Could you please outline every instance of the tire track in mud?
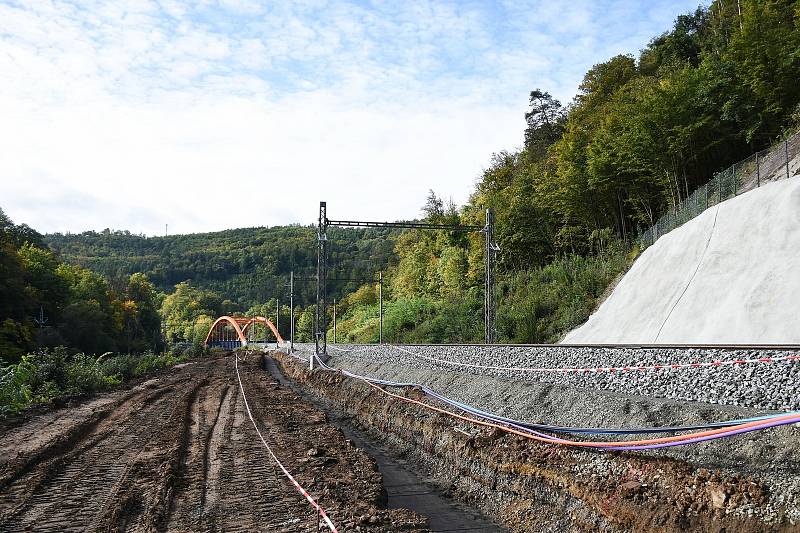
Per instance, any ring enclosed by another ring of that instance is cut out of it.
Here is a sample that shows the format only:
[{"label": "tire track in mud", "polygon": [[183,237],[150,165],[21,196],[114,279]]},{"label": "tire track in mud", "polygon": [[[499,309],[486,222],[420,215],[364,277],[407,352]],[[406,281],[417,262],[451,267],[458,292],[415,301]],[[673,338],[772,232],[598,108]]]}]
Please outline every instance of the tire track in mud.
[{"label": "tire track in mud", "polygon": [[[213,529],[223,531],[247,531],[260,530],[283,531],[297,531],[298,520],[309,516],[309,510],[285,479],[277,476],[271,460],[266,454],[252,427],[246,417],[241,393],[237,387],[232,391],[231,409],[223,435],[223,442],[236,443],[236,446],[222,446],[219,451],[219,478],[215,486],[226,488],[224,492],[217,491],[205,508],[208,523]],[[219,511],[226,509],[247,509],[247,512],[225,513]],[[272,434],[276,430],[267,426],[266,433]],[[285,448],[279,448],[285,453]]]},{"label": "tire track in mud", "polygon": [[[236,384],[231,355],[200,360],[129,389],[89,399],[72,407],[40,412],[23,423],[14,422],[0,428],[0,531],[228,531],[299,531],[315,529],[316,514],[275,467],[246,416],[241,392]],[[244,387],[260,429],[292,472],[331,509],[346,531],[360,523],[362,531],[425,531],[423,519],[405,510],[379,509],[382,485],[372,462],[326,422],[324,415],[275,382],[259,368],[257,356],[250,358],[243,366]],[[362,524],[364,516],[373,521]]]},{"label": "tire track in mud", "polygon": [[[204,457],[203,474],[203,491],[200,505],[204,508],[209,499],[209,493],[211,493],[211,505],[216,499],[216,481],[218,481],[221,462],[218,456],[221,443],[221,432],[223,432],[230,414],[231,405],[230,400],[230,386],[225,386],[219,401],[213,421],[207,433]],[[224,412],[225,416],[221,422],[220,420]]]},{"label": "tire track in mud", "polygon": [[189,411],[188,407],[194,400],[198,393],[208,382],[202,381],[182,394],[173,409],[164,426],[164,431],[159,431],[156,437],[150,441],[129,466],[125,475],[112,490],[113,495],[106,500],[112,504],[103,509],[102,516],[93,529],[106,531],[110,530],[153,531],[161,529],[165,518],[170,508],[174,485],[174,481],[181,458],[185,452],[188,440]]},{"label": "tire track in mud", "polygon": [[42,471],[41,465],[71,451],[77,446],[86,446],[85,442],[98,426],[111,416],[124,416],[126,405],[149,395],[149,401],[154,401],[167,392],[163,389],[153,393],[147,382],[130,391],[122,398],[111,401],[104,399],[96,403],[100,405],[85,409],[77,408],[74,413],[65,408],[55,414],[52,420],[32,421],[33,430],[22,429],[15,434],[11,432],[4,432],[2,445],[0,445],[0,457],[11,457],[11,453],[16,453],[15,458],[4,461],[0,470],[0,488],[5,496],[7,487],[21,478],[36,470]]},{"label": "tire track in mud", "polygon": [[[43,488],[58,480],[59,475],[69,466],[72,473],[81,468],[72,464],[74,460],[84,454],[92,455],[91,450],[104,445],[105,441],[114,436],[114,419],[130,416],[134,405],[155,405],[169,390],[165,388],[156,390],[148,389],[135,392],[109,406],[92,413],[86,420],[82,420],[62,434],[44,442],[35,443],[31,452],[22,451],[19,457],[6,466],[7,474],[2,485],[3,491],[0,497],[0,528],[9,528],[6,522],[14,516],[24,511],[26,505],[39,503],[35,500],[42,494]],[[24,441],[14,443],[22,447]]]},{"label": "tire track in mud", "polygon": [[[136,407],[125,405],[98,424],[81,444],[64,455],[55,457],[50,464],[45,464],[44,472],[34,472],[34,487],[30,486],[24,478],[10,487],[7,493],[11,496],[27,493],[27,497],[0,523],[0,528],[8,532],[29,530],[34,528],[38,531],[80,531],[96,528],[102,520],[103,511],[113,505],[120,485],[135,466],[140,453],[149,451],[147,446],[160,428],[158,421],[169,418],[182,398],[168,395],[169,389],[165,387],[145,397]],[[126,415],[125,424],[116,424],[119,415]]]}]

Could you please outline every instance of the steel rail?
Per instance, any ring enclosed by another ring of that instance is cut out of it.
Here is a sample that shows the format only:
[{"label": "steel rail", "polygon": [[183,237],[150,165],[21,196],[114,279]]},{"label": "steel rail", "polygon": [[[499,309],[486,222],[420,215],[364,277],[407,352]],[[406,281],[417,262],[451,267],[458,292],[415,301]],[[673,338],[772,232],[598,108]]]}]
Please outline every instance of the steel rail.
[{"label": "steel rail", "polygon": [[[443,344],[408,343],[383,343],[384,345],[394,347],[398,346],[419,347],[473,347],[486,349],[497,348],[541,348],[552,349],[585,348],[622,349],[666,349],[689,350],[693,349],[744,350],[775,350],[796,351],[800,350],[800,344],[636,344],[632,343],[610,344],[512,344],[508,343],[502,344],[451,343]],[[377,346],[373,344],[349,344],[355,346]]]}]

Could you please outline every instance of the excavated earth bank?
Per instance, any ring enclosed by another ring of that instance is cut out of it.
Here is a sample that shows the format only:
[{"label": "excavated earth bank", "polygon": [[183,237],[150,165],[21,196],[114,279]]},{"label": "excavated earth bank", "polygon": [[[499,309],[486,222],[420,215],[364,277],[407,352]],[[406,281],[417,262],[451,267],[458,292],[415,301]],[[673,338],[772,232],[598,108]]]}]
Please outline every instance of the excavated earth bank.
[{"label": "excavated earth bank", "polygon": [[[272,462],[245,413],[243,399],[235,374],[232,354],[200,360],[172,370],[133,387],[0,424],[0,531],[238,531],[316,531],[316,514]],[[261,369],[259,355],[251,354],[239,363],[244,389],[256,422],[279,458],[305,488],[320,501],[341,531],[428,531],[423,518],[405,509],[384,509],[385,491],[374,461],[328,423],[325,414],[304,401]]]},{"label": "excavated earth bank", "polygon": [[[309,371],[301,360],[282,354],[275,354],[284,374],[330,405],[353,417],[353,422],[377,439],[424,466],[453,496],[476,507],[514,531],[563,531],[567,530],[632,531],[800,531],[793,519],[797,511],[796,477],[798,471],[787,442],[772,440],[762,454],[782,453],[789,467],[778,473],[782,481],[775,493],[770,478],[770,462],[761,458],[755,472],[741,467],[742,454],[735,451],[727,462],[719,448],[701,445],[694,450],[712,449],[711,454],[695,451],[689,462],[673,454],[646,452],[598,452],[541,444],[497,430],[484,429],[390,398],[363,382],[326,370]],[[429,403],[418,390],[393,391]],[[487,381],[485,395],[497,393]],[[736,450],[735,441],[729,441],[730,450]],[[796,430],[791,430],[796,444]]]}]

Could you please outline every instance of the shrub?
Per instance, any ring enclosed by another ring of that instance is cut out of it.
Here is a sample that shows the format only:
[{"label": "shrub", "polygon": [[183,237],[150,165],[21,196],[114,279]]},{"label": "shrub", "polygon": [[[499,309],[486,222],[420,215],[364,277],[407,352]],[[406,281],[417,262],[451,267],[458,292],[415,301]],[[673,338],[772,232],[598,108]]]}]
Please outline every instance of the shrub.
[{"label": "shrub", "polygon": [[20,363],[19,365],[13,365],[0,369],[0,415],[4,416],[18,412],[28,406],[31,402],[33,398],[33,392],[30,387],[28,369]]},{"label": "shrub", "polygon": [[122,382],[118,376],[111,376],[104,373],[101,365],[97,364],[96,359],[90,356],[83,354],[78,354],[66,365],[65,372],[66,381],[64,391],[67,395],[78,395],[98,392],[109,388]]},{"label": "shrub", "polygon": [[123,355],[113,356],[107,359],[98,358],[80,353],[70,357],[64,348],[57,348],[51,351],[45,350],[23,356],[20,362],[0,369],[0,416],[13,415],[34,404],[47,403],[64,396],[89,394],[105,390],[136,377],[169,367],[186,360],[186,356],[169,353],[159,354],[149,353],[142,355]]},{"label": "shrub", "polygon": [[612,240],[601,254],[587,257],[572,255],[559,258],[544,267],[517,272],[503,279],[499,286],[500,302],[497,327],[502,339],[514,342],[533,343],[557,342],[563,335],[586,320],[611,282],[626,269],[635,257],[635,253],[630,253],[621,241]]}]

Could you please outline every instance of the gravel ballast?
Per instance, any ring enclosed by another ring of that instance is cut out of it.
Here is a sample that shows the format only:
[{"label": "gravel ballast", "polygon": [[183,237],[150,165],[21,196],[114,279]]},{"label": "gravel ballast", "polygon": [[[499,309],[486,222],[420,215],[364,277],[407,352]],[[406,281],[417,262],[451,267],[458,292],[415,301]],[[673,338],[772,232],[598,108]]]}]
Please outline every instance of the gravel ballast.
[{"label": "gravel ballast", "polygon": [[800,360],[769,363],[754,363],[701,368],[588,372],[556,372],[546,373],[483,369],[459,366],[433,361],[429,358],[488,366],[562,368],[631,367],[657,364],[694,363],[792,355],[797,353],[777,350],[746,350],[639,348],[551,347],[513,346],[421,346],[417,345],[399,346],[390,345],[368,346],[329,345],[329,354],[335,357],[357,358],[365,362],[391,361],[405,367],[434,371],[446,370],[477,375],[511,378],[518,381],[546,383],[637,395],[770,410],[800,410],[800,397],[796,393],[800,378]]},{"label": "gravel ballast", "polygon": [[[647,427],[691,424],[748,417],[799,407],[796,391],[800,376],[800,362],[760,363],[715,367],[648,371],[572,373],[531,373],[458,367],[426,359],[420,356],[487,366],[522,367],[614,367],[743,359],[794,354],[784,351],[709,350],[508,346],[397,346],[329,345],[330,365],[377,378],[425,384],[449,397],[495,413],[526,421],[560,425],[595,427]],[[793,523],[800,523],[800,464],[795,453],[800,431],[793,427],[784,427],[724,440],[646,453],[682,459],[698,467],[744,473],[762,480],[770,489],[769,506],[756,511],[739,507],[731,512],[746,514],[755,512],[768,521],[772,513],[785,516]],[[296,345],[300,356],[312,353],[313,346]],[[593,456],[592,463],[604,461],[601,454]]]}]

